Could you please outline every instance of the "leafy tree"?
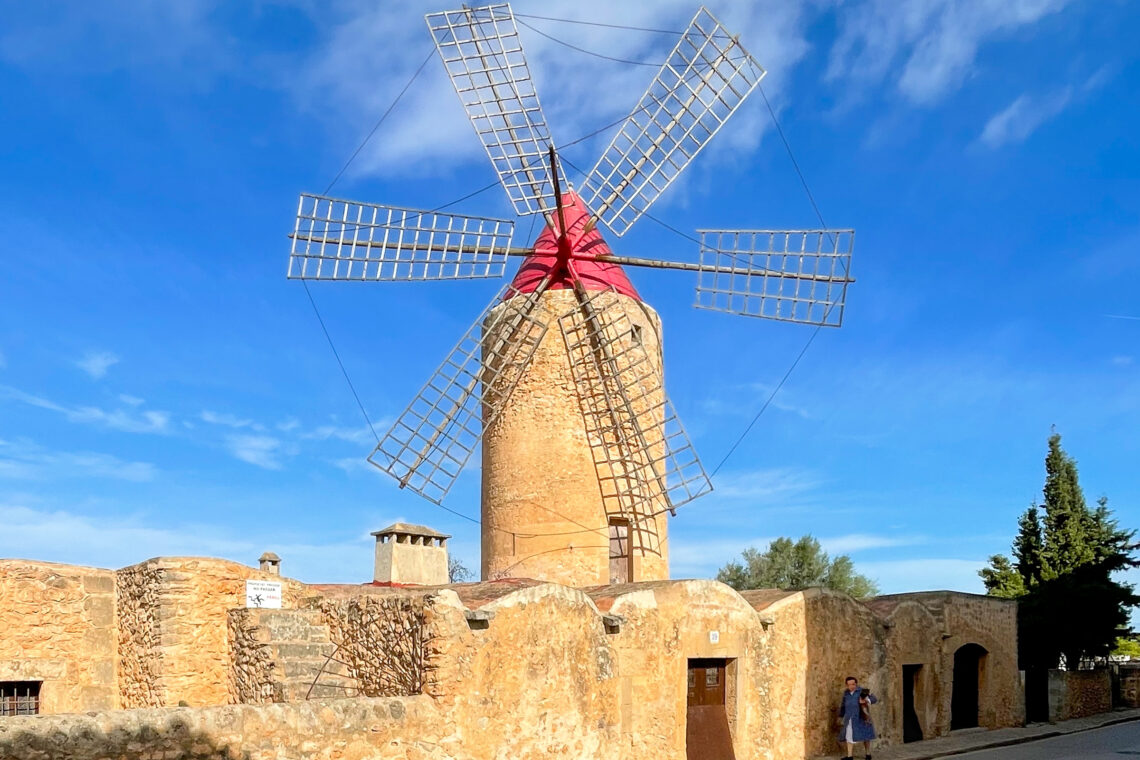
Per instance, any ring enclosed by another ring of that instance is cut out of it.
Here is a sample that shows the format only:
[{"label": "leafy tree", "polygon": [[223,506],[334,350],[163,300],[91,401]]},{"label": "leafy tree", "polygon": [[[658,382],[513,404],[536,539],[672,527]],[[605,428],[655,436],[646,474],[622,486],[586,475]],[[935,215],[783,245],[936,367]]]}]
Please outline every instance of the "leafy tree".
[{"label": "leafy tree", "polygon": [[1100,498],[1096,509],[1088,509],[1079,481],[1076,463],[1061,447],[1061,436],[1055,433],[1049,438],[1042,506],[1032,505],[1020,518],[1012,549],[1014,560],[996,554],[980,573],[989,595],[1019,599],[1019,640],[1021,667],[1056,667],[1063,657],[1066,667],[1075,668],[1085,659],[1107,656],[1114,648],[1120,635],[1128,633],[1128,609],[1140,603],[1131,585],[1114,580],[1115,572],[1140,565],[1135,555],[1140,546],[1135,541],[1135,532],[1121,529],[1107,506],[1107,498]]},{"label": "leafy tree", "polygon": [[750,547],[741,554],[743,562],[731,561],[719,570],[716,579],[738,590],[765,588],[776,588],[794,590],[820,586],[844,592],[856,598],[864,598],[878,594],[878,589],[873,581],[855,572],[851,559],[846,554],[830,559],[815,538],[807,534],[797,541],[784,537],[772,541],[764,553]]},{"label": "leafy tree", "polygon": [[463,562],[455,557],[449,555],[448,562],[449,583],[459,583],[466,582],[474,576],[473,572],[465,566]]},{"label": "leafy tree", "polygon": [[1112,656],[1134,659],[1140,659],[1140,640],[1134,637],[1118,637],[1116,644],[1112,652]]},{"label": "leafy tree", "polygon": [[1005,598],[1015,599],[1025,594],[1025,587],[1022,576],[1017,568],[1003,555],[994,555],[989,558],[990,566],[979,571],[989,595]]}]

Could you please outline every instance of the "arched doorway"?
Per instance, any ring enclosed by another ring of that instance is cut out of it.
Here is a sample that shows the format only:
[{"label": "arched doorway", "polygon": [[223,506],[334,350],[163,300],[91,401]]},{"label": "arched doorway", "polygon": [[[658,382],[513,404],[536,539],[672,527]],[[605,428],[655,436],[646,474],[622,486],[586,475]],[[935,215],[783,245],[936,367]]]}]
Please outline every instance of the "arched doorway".
[{"label": "arched doorway", "polygon": [[980,645],[971,643],[963,645],[954,654],[953,679],[951,706],[951,730],[979,727],[979,697],[987,650]]}]

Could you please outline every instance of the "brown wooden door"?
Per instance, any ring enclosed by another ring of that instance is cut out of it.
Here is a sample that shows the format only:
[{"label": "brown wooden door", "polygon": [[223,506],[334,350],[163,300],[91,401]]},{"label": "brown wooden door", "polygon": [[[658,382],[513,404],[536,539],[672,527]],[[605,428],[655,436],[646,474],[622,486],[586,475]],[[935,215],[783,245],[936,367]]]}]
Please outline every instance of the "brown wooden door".
[{"label": "brown wooden door", "polygon": [[618,518],[609,518],[609,584],[616,584],[628,583],[633,581],[633,555],[631,543],[631,537],[630,520]]},{"label": "brown wooden door", "polygon": [[726,687],[726,661],[718,659],[690,659],[688,671],[686,742],[687,760],[734,760],[731,734],[728,723],[725,705]]}]

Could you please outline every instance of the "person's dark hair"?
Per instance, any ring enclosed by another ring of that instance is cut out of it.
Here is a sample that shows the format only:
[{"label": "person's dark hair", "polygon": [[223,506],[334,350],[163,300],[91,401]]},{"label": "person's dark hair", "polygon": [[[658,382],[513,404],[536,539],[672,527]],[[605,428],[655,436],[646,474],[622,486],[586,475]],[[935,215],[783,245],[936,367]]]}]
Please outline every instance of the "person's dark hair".
[{"label": "person's dark hair", "polygon": [[853,681],[857,683],[858,683],[858,679],[853,676],[849,676],[845,678],[845,683],[848,682]]}]

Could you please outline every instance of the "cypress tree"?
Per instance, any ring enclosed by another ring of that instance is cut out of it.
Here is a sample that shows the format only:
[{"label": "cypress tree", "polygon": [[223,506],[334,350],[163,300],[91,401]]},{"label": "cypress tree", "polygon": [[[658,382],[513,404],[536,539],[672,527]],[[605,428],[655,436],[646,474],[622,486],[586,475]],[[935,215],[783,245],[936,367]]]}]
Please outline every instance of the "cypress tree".
[{"label": "cypress tree", "polygon": [[1127,634],[1128,609],[1140,603],[1131,585],[1114,580],[1113,573],[1140,565],[1135,556],[1140,546],[1136,541],[1136,531],[1121,529],[1102,496],[1095,511],[1088,508],[1079,483],[1076,462],[1061,448],[1061,435],[1054,433],[1049,437],[1043,505],[1032,505],[1019,519],[1018,533],[1011,547],[1015,562],[1000,554],[990,558],[990,566],[979,572],[990,595],[1019,599],[1019,653],[1022,668],[1052,668],[1062,661],[1073,670],[1087,659],[1108,655],[1119,636]]},{"label": "cypress tree", "polygon": [[1037,585],[1049,574],[1044,555],[1044,541],[1038,507],[1034,504],[1028,508],[1019,520],[1019,531],[1013,545],[1013,554],[1015,558],[1017,571],[1021,577],[1023,587],[1027,590]]},{"label": "cypress tree", "polygon": [[1088,530],[1091,520],[1078,479],[1076,463],[1060,446],[1061,436],[1054,432],[1048,440],[1049,450],[1045,460],[1046,480],[1043,488],[1045,517],[1044,544],[1044,565],[1048,568],[1047,579],[1072,571],[1096,558],[1088,539]]}]

